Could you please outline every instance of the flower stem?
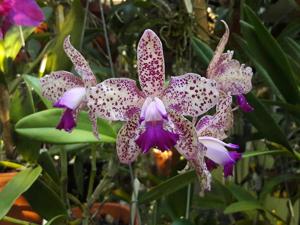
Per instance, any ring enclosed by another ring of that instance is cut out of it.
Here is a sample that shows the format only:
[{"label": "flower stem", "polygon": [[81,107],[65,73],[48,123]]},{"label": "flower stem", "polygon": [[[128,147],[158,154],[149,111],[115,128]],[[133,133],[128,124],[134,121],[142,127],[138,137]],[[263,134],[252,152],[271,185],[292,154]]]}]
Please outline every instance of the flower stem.
[{"label": "flower stem", "polygon": [[22,47],[25,47],[25,41],[23,31],[21,26],[18,26],[20,34],[21,41]]},{"label": "flower stem", "polygon": [[67,176],[68,170],[68,164],[67,153],[63,146],[60,150],[61,172],[61,180],[60,178],[61,184],[61,196],[64,203],[66,207],[68,206],[67,191],[67,180],[68,174]]},{"label": "flower stem", "polygon": [[190,211],[190,206],[191,192],[191,184],[189,184],[188,187],[187,191],[187,195],[186,210],[185,217],[188,221],[189,217]]},{"label": "flower stem", "polygon": [[79,50],[82,50],[84,36],[87,19],[87,17],[89,6],[89,4],[90,0],[86,0],[85,12],[84,15],[83,26],[81,34],[80,41]]},{"label": "flower stem", "polygon": [[103,1],[99,0],[99,4],[101,16],[101,19],[103,27],[104,34],[105,40],[108,56],[111,69],[112,78],[113,77],[115,77],[114,69],[112,59],[110,47],[109,43],[109,39],[106,26],[105,18],[103,9],[102,2]]},{"label": "flower stem", "polygon": [[135,182],[135,178],[133,172],[133,170],[131,164],[129,164],[129,169],[131,180],[133,192],[130,210],[131,211],[130,216],[130,224],[133,225],[135,224],[135,219],[137,215],[137,217],[140,225],[141,224],[142,224],[140,215],[139,211],[138,202],[138,194],[139,188],[136,188]]},{"label": "flower stem", "polygon": [[96,145],[92,145],[91,150],[91,167],[89,183],[88,189],[87,200],[89,199],[92,193],[95,179],[97,170],[96,165],[96,153],[97,147]]},{"label": "flower stem", "polygon": [[21,220],[6,216],[4,216],[0,221],[8,222],[21,225],[36,225],[38,224],[34,223],[26,221]]}]

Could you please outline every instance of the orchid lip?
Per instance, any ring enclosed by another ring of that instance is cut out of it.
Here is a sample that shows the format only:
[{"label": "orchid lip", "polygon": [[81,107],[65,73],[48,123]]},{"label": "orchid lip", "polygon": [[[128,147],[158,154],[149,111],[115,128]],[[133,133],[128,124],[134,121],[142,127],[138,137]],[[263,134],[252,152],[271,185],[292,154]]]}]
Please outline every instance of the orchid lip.
[{"label": "orchid lip", "polygon": [[155,147],[163,151],[168,150],[175,146],[179,138],[179,135],[175,133],[168,131],[163,128],[163,121],[153,121],[151,122],[146,122],[146,130],[141,134],[139,136],[135,141],[137,144],[141,149],[143,153],[147,153],[151,148]]},{"label": "orchid lip", "polygon": [[85,88],[81,87],[75,87],[65,92],[61,98],[59,98],[57,102],[55,102],[53,106],[55,107],[62,108],[66,108],[74,110],[79,106],[85,97],[86,93]]}]

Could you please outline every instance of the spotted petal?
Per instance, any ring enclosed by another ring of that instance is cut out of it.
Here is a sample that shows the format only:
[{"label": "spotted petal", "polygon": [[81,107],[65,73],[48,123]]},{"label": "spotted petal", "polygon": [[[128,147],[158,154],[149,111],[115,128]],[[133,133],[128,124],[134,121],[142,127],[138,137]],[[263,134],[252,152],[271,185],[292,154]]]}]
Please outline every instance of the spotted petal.
[{"label": "spotted petal", "polygon": [[216,82],[212,80],[204,78],[197,74],[191,73],[187,73],[187,74],[175,77],[172,77],[170,82],[168,86],[164,91],[161,97],[166,107],[168,107],[182,114],[195,117],[200,115],[206,112],[211,108],[216,105],[218,101],[218,97],[219,93],[216,87]]},{"label": "spotted petal", "polygon": [[90,90],[88,97],[87,95],[88,106],[92,113],[95,113],[97,116],[111,120],[127,120],[135,113],[141,109],[144,100],[143,93],[138,89],[134,80],[123,78],[111,78],[113,79],[108,79],[98,84],[94,87],[91,87]]},{"label": "spotted petal", "polygon": [[121,163],[129,164],[134,161],[138,156],[141,151],[135,141],[138,135],[139,127],[139,114],[135,114],[120,130],[117,137],[116,143],[116,147],[118,156]]},{"label": "spotted petal", "polygon": [[82,78],[86,87],[95,86],[97,83],[96,79],[88,63],[85,59],[81,54],[81,53],[74,48],[70,42],[70,36],[71,35],[67,36],[64,42],[64,50],[74,65],[77,72]]},{"label": "spotted petal", "polygon": [[250,67],[246,67],[244,64],[240,65],[239,61],[233,59],[227,62],[223,63],[217,66],[219,67],[214,79],[217,81],[218,88],[223,91],[226,92],[231,93],[231,95],[236,95],[245,94],[249,92],[252,88],[252,84],[251,81],[253,74],[252,68]]},{"label": "spotted petal", "polygon": [[158,95],[163,89],[164,82],[165,78],[164,58],[163,53],[162,44],[158,36],[151,30],[147,29],[143,34],[139,42],[137,52],[137,60],[139,79],[142,90],[148,95]]},{"label": "spotted petal", "polygon": [[227,137],[226,132],[231,129],[231,128],[233,124],[233,116],[231,106],[232,101],[232,97],[229,95],[225,96],[221,95],[222,96],[220,101],[218,105],[217,104],[216,114],[213,116],[208,115],[201,118],[198,122],[196,126],[198,136],[208,136],[217,138],[221,140],[226,138]]},{"label": "spotted petal", "polygon": [[207,71],[207,77],[211,79],[213,79],[214,74],[215,70],[218,66],[220,64],[220,60],[223,61],[227,61],[223,59],[226,58],[230,57],[230,55],[223,55],[222,57],[222,53],[224,52],[226,44],[227,44],[229,36],[229,29],[227,24],[222,19],[221,21],[225,26],[225,32],[220,41],[214,53],[214,55],[212,59],[209,64]]},{"label": "spotted petal", "polygon": [[52,73],[41,78],[40,80],[42,92],[42,95],[52,102],[56,102],[60,97],[62,97],[65,92],[73,88],[79,87],[83,87],[84,85],[81,79],[71,73],[64,71],[57,71]]},{"label": "spotted petal", "polygon": [[188,120],[182,116],[178,115],[178,113],[171,111],[167,112],[169,113],[170,120],[174,125],[174,127],[173,132],[179,135],[179,140],[178,140],[176,145],[175,146],[179,153],[183,155],[187,160],[193,159],[195,157],[198,150],[198,141],[196,131],[194,128],[193,124]]}]

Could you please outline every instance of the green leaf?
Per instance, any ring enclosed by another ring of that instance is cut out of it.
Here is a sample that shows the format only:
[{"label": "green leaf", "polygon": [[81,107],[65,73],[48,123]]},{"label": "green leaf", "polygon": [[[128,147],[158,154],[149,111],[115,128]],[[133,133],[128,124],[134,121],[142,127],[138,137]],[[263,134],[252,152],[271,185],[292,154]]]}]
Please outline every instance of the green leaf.
[{"label": "green leaf", "polygon": [[[7,33],[6,32],[5,37],[0,43],[2,42],[5,50],[5,57],[14,60],[19,52],[22,46],[20,32],[18,27],[17,26],[13,26],[13,27],[9,29]],[[25,41],[26,40],[34,30],[34,27],[22,27],[22,30]]]},{"label": "green leaf", "polygon": [[229,214],[239,212],[248,211],[252,210],[263,209],[263,207],[259,202],[255,201],[241,201],[233,203],[227,207],[224,211],[225,214]]},{"label": "green leaf", "polygon": [[38,179],[24,194],[25,197],[28,201],[34,210],[40,214],[41,216],[47,220],[49,220],[59,215],[63,215],[67,216],[67,211],[59,195],[53,190],[48,186],[48,184],[40,179]]},{"label": "green leaf", "polygon": [[43,150],[39,155],[38,160],[39,165],[43,168],[43,171],[47,172],[47,173],[52,179],[52,180],[58,184],[60,184],[60,179],[55,166],[52,158],[47,150]]},{"label": "green leaf", "polygon": [[284,154],[289,153],[285,150],[268,150],[264,151],[252,151],[246,152],[242,154],[242,158],[247,158],[259,156],[266,155],[271,155]]},{"label": "green leaf", "polygon": [[272,78],[272,79],[282,94],[288,102],[293,103],[300,103],[300,93],[298,90],[295,80],[295,76],[286,55],[276,40],[262,23],[255,13],[252,9],[245,5],[243,8],[244,10],[244,15],[248,23],[241,21],[242,31],[244,37],[247,41],[249,48],[253,53],[258,61],[268,72]]},{"label": "green leaf", "polygon": [[48,221],[45,225],[65,225],[66,223],[66,216],[64,215],[59,215],[55,217]]},{"label": "green leaf", "polygon": [[11,120],[14,124],[15,123],[22,118],[35,112],[32,96],[31,92],[28,87],[24,82],[17,87],[12,96],[10,106],[10,112]]},{"label": "green leaf", "polygon": [[190,171],[183,174],[180,174],[173,177],[167,180],[152,188],[147,192],[140,195],[139,199],[139,203],[145,203],[149,202],[153,200],[159,199],[165,196],[175,192],[184,187],[195,180],[196,179],[196,175],[194,171]]},{"label": "green leaf", "polygon": [[[51,109],[43,111],[25,117],[19,121],[16,125],[16,131],[19,135],[35,140],[43,142],[59,144],[91,143],[99,142],[94,136],[92,132],[92,126],[90,121],[86,112],[81,112],[78,117],[77,127],[70,133],[64,131],[58,130],[55,128],[60,119],[63,110],[57,109]],[[98,126],[100,133],[100,142],[114,143],[116,137],[116,133],[107,121],[100,119],[98,122]]]},{"label": "green leaf", "polygon": [[67,35],[71,35],[71,41],[73,46],[78,49],[80,43],[81,33],[83,30],[84,11],[82,6],[80,0],[74,0],[72,4],[71,9],[66,17],[64,22],[61,27],[61,29],[56,37],[54,45],[50,50],[46,68],[47,71],[53,71],[66,69],[70,69],[72,64],[66,55],[63,50],[63,42]]},{"label": "green leaf", "polygon": [[272,192],[273,188],[283,182],[286,182],[292,180],[300,180],[300,177],[296,175],[289,174],[285,174],[283,175],[277,176],[266,181],[265,180],[265,185],[264,185],[262,190],[261,191],[259,198],[261,202],[263,202],[269,193],[270,194]]},{"label": "green leaf", "polygon": [[262,133],[265,138],[280,144],[284,146],[290,150],[292,149],[286,137],[286,136],[280,128],[270,113],[267,109],[255,95],[251,93],[247,94],[247,99],[249,102],[254,108],[253,112],[245,113],[246,119],[247,117],[260,133]]},{"label": "green leaf", "polygon": [[231,192],[234,197],[239,201],[256,201],[256,198],[243,187],[241,186],[239,186],[233,183],[230,183],[228,186],[228,188]]},{"label": "green leaf", "polygon": [[201,61],[205,66],[206,67],[208,66],[210,61],[213,56],[213,51],[207,44],[203,42],[199,39],[195,37],[193,37],[192,40],[192,44],[193,48],[195,51],[196,55]]},{"label": "green leaf", "polygon": [[24,75],[22,76],[28,86],[32,88],[37,94],[46,106],[48,108],[52,108],[52,103],[48,100],[42,96],[41,88],[39,78],[32,76],[28,75]]},{"label": "green leaf", "polygon": [[171,225],[193,225],[193,223],[185,219],[177,219],[171,223],[173,224]]},{"label": "green leaf", "polygon": [[12,206],[17,198],[27,190],[32,185],[42,172],[42,167],[38,166],[34,168],[27,168],[20,172],[15,176],[7,184],[0,193],[0,220],[7,214],[9,210]]}]

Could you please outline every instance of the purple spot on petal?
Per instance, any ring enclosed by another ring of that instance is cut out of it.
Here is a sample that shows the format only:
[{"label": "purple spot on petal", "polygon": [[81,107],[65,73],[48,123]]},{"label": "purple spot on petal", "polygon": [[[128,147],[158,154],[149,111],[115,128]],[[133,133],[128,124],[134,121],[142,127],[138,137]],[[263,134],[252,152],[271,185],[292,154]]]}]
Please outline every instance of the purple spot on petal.
[{"label": "purple spot on petal", "polygon": [[60,130],[62,130],[62,129],[68,132],[71,132],[72,130],[76,125],[76,121],[74,120],[73,111],[73,110],[67,108],[64,112],[59,123],[56,128]]},{"label": "purple spot on petal", "polygon": [[172,148],[177,142],[179,138],[179,135],[169,131],[164,130],[163,125],[163,121],[152,121],[146,123],[146,130],[140,135],[136,141],[137,145],[141,148],[143,153],[147,153],[152,147],[156,147],[161,150],[167,150]]},{"label": "purple spot on petal", "polygon": [[237,103],[241,109],[245,112],[250,112],[254,110],[254,109],[247,101],[244,95],[238,95],[237,98]]}]

